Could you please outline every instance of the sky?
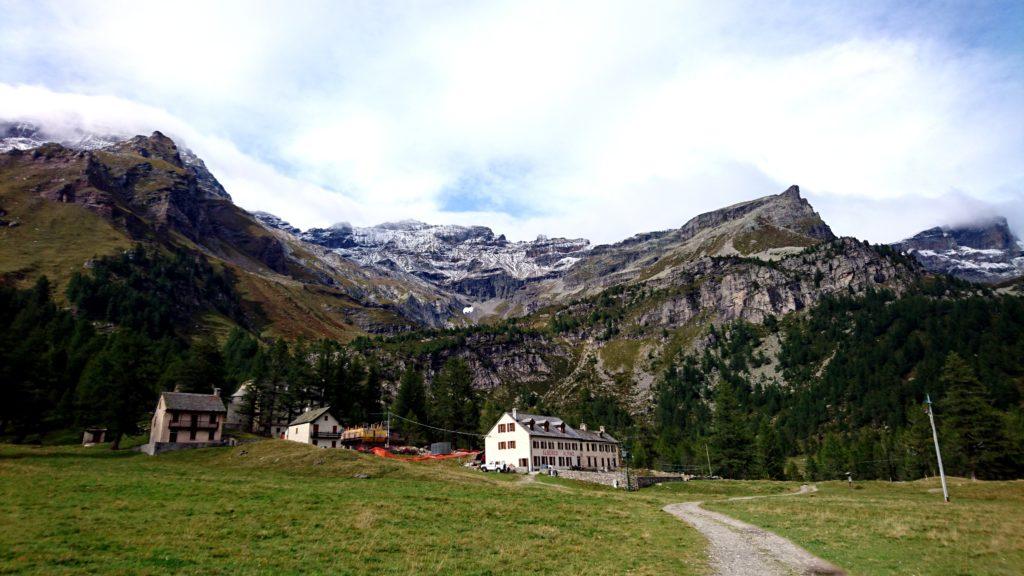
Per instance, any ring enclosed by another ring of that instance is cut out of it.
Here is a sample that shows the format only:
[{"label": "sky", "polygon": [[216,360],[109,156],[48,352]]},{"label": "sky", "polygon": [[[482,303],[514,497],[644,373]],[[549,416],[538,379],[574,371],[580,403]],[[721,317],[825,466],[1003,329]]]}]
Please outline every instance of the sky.
[{"label": "sky", "polygon": [[433,223],[482,224],[517,241],[542,234],[614,242],[637,233],[678,227],[700,212],[782,191],[795,183],[837,233],[885,243],[936,225],[961,223],[995,214],[1006,215],[1019,235],[1024,232],[1024,2],[601,2],[511,1],[95,2],[0,1],[0,120],[32,120],[51,130],[79,129],[129,133],[164,132],[199,154],[241,207],[273,213],[304,229],[343,221],[363,225],[411,218]]}]

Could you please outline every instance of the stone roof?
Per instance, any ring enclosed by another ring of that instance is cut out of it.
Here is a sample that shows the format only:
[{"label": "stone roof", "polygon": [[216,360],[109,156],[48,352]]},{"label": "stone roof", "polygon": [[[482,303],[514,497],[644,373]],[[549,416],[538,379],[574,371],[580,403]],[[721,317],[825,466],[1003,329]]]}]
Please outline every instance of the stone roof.
[{"label": "stone roof", "polygon": [[312,409],[303,413],[287,425],[289,426],[293,426],[312,422],[316,420],[321,416],[327,413],[331,407],[327,406],[316,409]]},{"label": "stone roof", "polygon": [[209,412],[222,413],[227,411],[220,397],[210,394],[183,393],[181,392],[162,392],[162,397],[167,410],[198,412]]},{"label": "stone roof", "polygon": [[[604,442],[619,443],[616,439],[606,432],[574,429],[559,418],[550,416],[517,413],[513,418],[522,425],[523,429],[531,436],[569,439],[587,442]],[[531,420],[535,423],[532,430],[528,424]],[[544,421],[548,423],[547,430],[543,428]],[[560,429],[560,425],[564,425],[564,432]]]}]

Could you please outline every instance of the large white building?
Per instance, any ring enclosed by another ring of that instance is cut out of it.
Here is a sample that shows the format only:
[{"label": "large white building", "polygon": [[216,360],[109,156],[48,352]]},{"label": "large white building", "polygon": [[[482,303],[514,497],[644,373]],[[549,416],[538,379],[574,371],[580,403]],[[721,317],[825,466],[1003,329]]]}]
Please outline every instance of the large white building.
[{"label": "large white building", "polygon": [[502,415],[485,437],[485,457],[487,462],[497,462],[525,470],[532,471],[547,467],[558,469],[613,470],[620,466],[619,442],[604,430],[603,426],[597,431],[589,431],[584,423],[577,429],[572,428],[559,418],[519,413],[514,410]]}]

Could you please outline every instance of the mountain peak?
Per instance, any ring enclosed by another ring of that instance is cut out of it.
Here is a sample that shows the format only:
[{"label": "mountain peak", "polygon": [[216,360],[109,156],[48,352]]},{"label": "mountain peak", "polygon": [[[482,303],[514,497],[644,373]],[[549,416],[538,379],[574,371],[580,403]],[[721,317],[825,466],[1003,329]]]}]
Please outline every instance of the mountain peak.
[{"label": "mountain peak", "polygon": [[977,220],[971,223],[933,227],[893,245],[898,249],[913,255],[925,268],[931,271],[950,275],[973,282],[996,283],[1024,276],[1024,247],[1010,229],[1005,217],[998,215]]},{"label": "mountain peak", "polygon": [[175,141],[158,131],[154,131],[149,137],[139,135],[110,147],[118,151],[132,153],[147,158],[158,158],[180,168],[185,167]]},{"label": "mountain peak", "polygon": [[798,185],[792,185],[784,191],[778,195],[780,197],[793,199],[798,200],[802,200],[800,193],[800,189]]}]

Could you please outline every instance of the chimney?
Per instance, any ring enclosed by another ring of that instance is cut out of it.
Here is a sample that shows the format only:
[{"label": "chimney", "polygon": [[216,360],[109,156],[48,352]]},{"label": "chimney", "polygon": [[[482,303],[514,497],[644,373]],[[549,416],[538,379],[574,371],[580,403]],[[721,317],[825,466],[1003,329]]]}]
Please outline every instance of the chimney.
[{"label": "chimney", "polygon": [[182,392],[182,388],[183,388],[182,384],[180,382],[176,384],[175,385],[173,391],[176,392]]},{"label": "chimney", "polygon": [[545,431],[549,431],[549,421],[545,421],[544,420],[543,425]]},{"label": "chimney", "polygon": [[221,395],[221,389],[218,387],[213,387],[213,393],[212,395],[219,398]]},{"label": "chimney", "polygon": [[512,411],[512,417],[517,420],[517,409],[515,406]]},{"label": "chimney", "polygon": [[603,425],[599,427],[599,435],[602,437],[604,437],[605,433],[605,428]]},{"label": "chimney", "polygon": [[584,423],[580,423],[579,427],[581,431],[587,431],[587,425]]}]

